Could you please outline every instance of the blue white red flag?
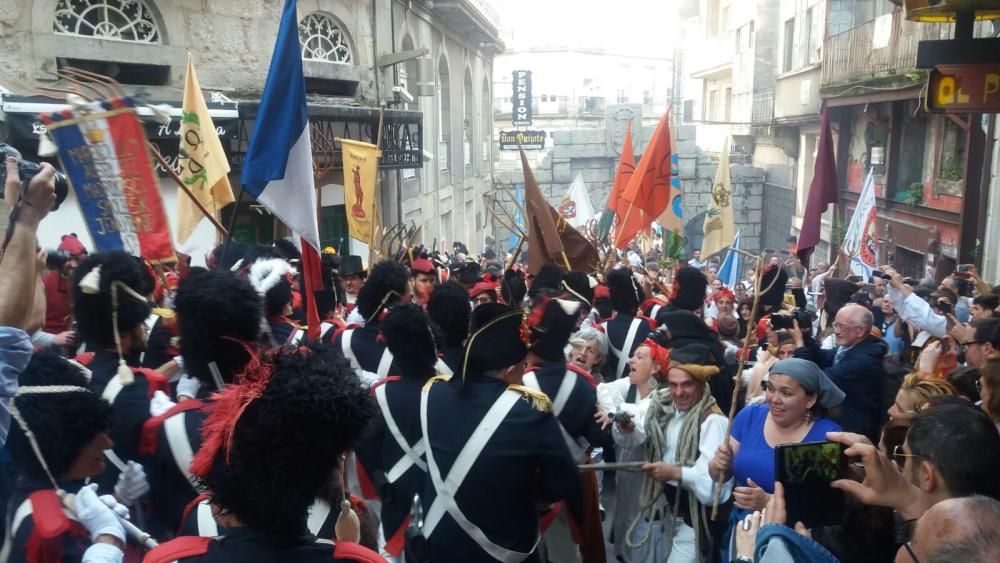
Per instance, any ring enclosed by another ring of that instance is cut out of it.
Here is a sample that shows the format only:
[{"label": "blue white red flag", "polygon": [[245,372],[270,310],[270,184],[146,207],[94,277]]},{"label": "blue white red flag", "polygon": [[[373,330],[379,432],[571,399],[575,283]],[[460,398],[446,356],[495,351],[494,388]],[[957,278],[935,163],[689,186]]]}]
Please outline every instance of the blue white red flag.
[{"label": "blue white red flag", "polygon": [[241,175],[241,183],[246,191],[316,250],[320,248],[308,116],[297,21],[296,0],[286,0],[268,74]]},{"label": "blue white red flag", "polygon": [[133,255],[142,257],[153,263],[175,261],[171,235],[153,170],[144,129],[137,116],[134,101],[129,98],[119,98],[94,103],[85,108],[69,109],[41,116],[58,147],[61,162],[74,189],[81,210],[97,251],[121,250]]}]

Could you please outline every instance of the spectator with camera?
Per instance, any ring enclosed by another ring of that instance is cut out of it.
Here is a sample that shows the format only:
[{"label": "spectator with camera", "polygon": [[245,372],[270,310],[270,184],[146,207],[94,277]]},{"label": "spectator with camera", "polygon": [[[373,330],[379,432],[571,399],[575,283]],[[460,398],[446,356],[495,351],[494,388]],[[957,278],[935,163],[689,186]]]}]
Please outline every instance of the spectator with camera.
[{"label": "spectator with camera", "polygon": [[[887,295],[901,320],[919,331],[925,331],[931,336],[942,338],[948,333],[948,318],[941,312],[941,301],[947,301],[947,295],[942,300],[939,293],[936,302],[937,311],[926,301],[914,292],[914,288],[904,282],[903,277],[891,267],[886,266],[882,268],[883,276],[888,278],[890,285],[887,291]],[[944,312],[951,313],[950,309]]]},{"label": "spectator with camera", "polygon": [[837,312],[833,326],[836,349],[822,349],[813,338],[804,336],[797,323],[789,330],[796,344],[795,357],[812,361],[825,371],[826,376],[844,392],[845,396],[841,412],[835,419],[845,430],[876,438],[883,419],[882,403],[884,382],[886,375],[883,360],[887,352],[886,343],[872,334],[873,317],[870,310],[858,304],[848,304]]}]

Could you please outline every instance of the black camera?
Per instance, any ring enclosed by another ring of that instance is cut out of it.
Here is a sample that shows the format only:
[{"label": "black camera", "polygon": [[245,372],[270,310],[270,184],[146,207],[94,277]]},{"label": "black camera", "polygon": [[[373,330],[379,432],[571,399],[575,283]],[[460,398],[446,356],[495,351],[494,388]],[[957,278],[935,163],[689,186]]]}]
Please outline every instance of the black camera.
[{"label": "black camera", "polygon": [[788,314],[773,314],[770,318],[770,327],[775,330],[790,329],[794,327],[794,323],[797,322],[799,328],[804,330],[811,328],[813,320],[812,315],[807,311],[801,308],[795,310]]},{"label": "black camera", "polygon": [[885,273],[880,270],[873,270],[871,273],[871,278],[880,278],[886,280],[891,280],[891,276]]},{"label": "black camera", "polygon": [[[7,177],[6,160],[9,156],[17,159],[19,175],[22,183],[21,192],[22,197],[26,194],[31,180],[41,169],[40,164],[23,159],[21,153],[12,146],[0,143],[0,156],[3,160],[3,166],[0,166],[0,198],[4,197],[4,191]],[[56,170],[54,178],[56,199],[51,209],[56,211],[68,195],[69,183],[67,177]]]},{"label": "black camera", "polygon": [[46,268],[49,270],[57,270],[61,271],[71,256],[69,252],[61,250],[53,250],[51,249],[46,251],[47,252],[46,261]]}]

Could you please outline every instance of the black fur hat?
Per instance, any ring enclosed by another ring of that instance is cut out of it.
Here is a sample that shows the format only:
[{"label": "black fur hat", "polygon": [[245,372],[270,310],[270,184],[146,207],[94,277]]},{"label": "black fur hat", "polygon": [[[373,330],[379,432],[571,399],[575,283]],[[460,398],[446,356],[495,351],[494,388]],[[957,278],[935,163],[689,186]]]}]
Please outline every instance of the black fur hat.
[{"label": "black fur hat", "polygon": [[590,278],[584,272],[573,270],[564,273],[562,277],[562,285],[561,289],[568,299],[576,300],[589,307],[593,300],[594,291],[590,284]]},{"label": "black fur hat", "polygon": [[[321,264],[324,289],[314,292],[318,315],[322,319],[335,311],[338,305],[345,302],[345,293],[342,284],[341,277],[337,270],[339,263],[339,256],[324,254],[321,257]],[[303,282],[302,289],[304,292],[304,276],[299,279]]]},{"label": "black fur hat", "polygon": [[559,361],[565,359],[565,348],[571,335],[575,330],[581,303],[575,300],[549,299],[545,303],[538,305],[529,317],[530,335],[530,350],[536,356],[546,361]]},{"label": "black fur hat", "polygon": [[507,304],[514,307],[520,307],[524,299],[527,292],[527,287],[524,278],[524,274],[518,270],[508,269],[501,280],[500,285],[500,294],[503,301]]},{"label": "black fur hat", "polygon": [[[91,349],[109,349],[115,347],[111,289],[113,282],[121,282],[142,296],[144,287],[142,268],[133,256],[121,251],[113,251],[95,254],[86,258],[73,272],[73,309],[80,337]],[[142,325],[150,313],[151,306],[144,298],[140,300],[126,291],[118,288],[118,326],[120,334],[125,334]],[[86,292],[80,282],[91,273],[89,281],[99,278],[96,294]]]},{"label": "black fur hat", "polygon": [[299,542],[306,525],[308,509],[321,489],[328,485],[332,474],[346,452],[356,446],[367,423],[378,412],[369,391],[362,386],[353,371],[337,350],[327,346],[313,345],[305,349],[285,349],[263,358],[261,371],[249,374],[240,384],[227,387],[209,408],[209,414],[202,427],[204,442],[191,467],[204,490],[210,491],[212,503],[236,516],[242,524],[276,542]]},{"label": "black fur hat", "polygon": [[627,268],[620,268],[610,271],[607,275],[606,284],[609,290],[613,309],[617,312],[632,315],[636,314],[641,302],[645,300],[644,292],[634,277],[631,270]]},{"label": "black fur hat", "polygon": [[250,360],[250,354],[246,348],[258,341],[261,325],[261,300],[257,292],[249,282],[228,271],[193,269],[179,285],[175,301],[180,337],[180,348],[186,371],[204,383],[215,385],[208,363],[215,362],[225,382],[230,383],[236,374],[240,373]]},{"label": "black fur hat", "polygon": [[672,293],[669,299],[669,303],[680,309],[695,311],[704,307],[708,282],[707,278],[701,270],[690,266],[682,266],[675,271],[673,275]]},{"label": "black fur hat", "polygon": [[364,284],[359,292],[356,303],[359,312],[367,322],[371,322],[381,311],[392,306],[401,299],[408,289],[409,275],[407,268],[398,262],[388,260],[384,260],[377,263],[372,267]]},{"label": "black fur hat", "polygon": [[[89,390],[90,382],[80,367],[53,353],[43,351],[34,354],[27,367],[19,376],[19,385],[22,389],[47,386],[69,386],[81,388],[85,391],[30,394],[22,394],[15,397],[12,404],[35,437],[44,459],[56,480],[63,479],[75,460],[97,435],[111,431],[112,407],[98,395]],[[6,446],[19,472],[30,479],[48,483],[49,479],[39,462],[23,429],[16,420],[12,420]]]},{"label": "black fur hat", "polygon": [[561,284],[563,273],[564,272],[553,264],[544,264],[533,278],[528,294],[529,298],[534,300],[541,295],[552,295],[559,294],[562,290]]},{"label": "black fur hat", "polygon": [[462,361],[462,382],[467,384],[482,376],[486,372],[507,368],[521,362],[527,354],[528,350],[521,333],[523,314],[521,310],[497,303],[486,303],[474,308],[472,315],[469,338],[467,339]]},{"label": "black fur hat", "polygon": [[427,304],[427,314],[441,330],[444,336],[446,345],[450,347],[461,346],[467,337],[472,309],[468,294],[463,286],[454,282],[447,282],[441,284],[437,284],[433,289]]},{"label": "black fur hat", "polygon": [[[763,273],[761,280],[761,293],[758,299],[759,305],[764,312],[774,309],[779,309],[784,301],[784,297],[788,280],[788,275],[783,268],[771,264]],[[762,291],[770,287],[769,291]]]},{"label": "black fur hat", "polygon": [[393,307],[382,323],[381,330],[389,350],[393,355],[403,377],[425,380],[435,375],[435,365],[438,359],[437,352],[437,344],[427,315],[421,306],[414,304],[402,304]]}]

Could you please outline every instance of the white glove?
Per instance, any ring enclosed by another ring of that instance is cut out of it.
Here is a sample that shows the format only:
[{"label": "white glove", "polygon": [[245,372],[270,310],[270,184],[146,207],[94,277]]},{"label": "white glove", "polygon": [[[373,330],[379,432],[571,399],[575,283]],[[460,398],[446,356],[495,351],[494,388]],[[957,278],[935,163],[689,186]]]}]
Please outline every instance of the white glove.
[{"label": "white glove", "polygon": [[96,540],[98,536],[107,534],[115,537],[122,542],[126,541],[125,532],[116,515],[116,511],[109,507],[107,503],[96,495],[97,484],[90,484],[80,489],[75,498],[75,512],[79,521],[91,534],[92,540]]},{"label": "white glove", "polygon": [[150,491],[150,487],[142,465],[129,460],[125,471],[119,474],[118,481],[114,488],[115,496],[126,506],[132,506],[140,498]]},{"label": "white glove", "polygon": [[163,414],[176,405],[162,390],[155,391],[150,403],[149,411],[151,416],[155,417]]},{"label": "white glove", "polygon": [[201,385],[200,379],[185,374],[178,380],[176,393],[178,397],[178,399],[183,396],[190,398],[196,398]]}]

